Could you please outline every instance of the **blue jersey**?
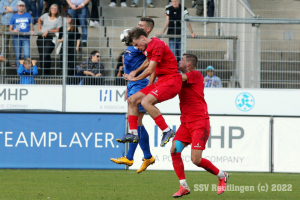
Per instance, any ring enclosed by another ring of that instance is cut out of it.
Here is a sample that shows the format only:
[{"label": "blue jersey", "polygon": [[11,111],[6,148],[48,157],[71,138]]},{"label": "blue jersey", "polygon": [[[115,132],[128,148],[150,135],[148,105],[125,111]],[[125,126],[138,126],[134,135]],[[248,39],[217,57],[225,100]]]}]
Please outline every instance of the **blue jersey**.
[{"label": "blue jersey", "polygon": [[[17,13],[12,16],[10,23],[10,25],[13,25],[13,31],[16,27],[19,31],[20,32],[29,32],[30,30],[30,25],[32,22],[32,18],[30,13],[24,12],[24,14],[20,15]],[[29,36],[24,36],[27,38],[29,38]],[[12,36],[15,37],[19,37],[17,36]]]},{"label": "blue jersey", "polygon": [[[129,46],[124,54],[124,60],[125,68],[124,70],[126,74],[128,74],[132,71],[138,69],[146,59],[145,55],[141,52],[143,51],[138,50],[133,46]],[[129,88],[135,85],[147,85],[149,81],[146,78],[138,81],[129,81],[128,86]],[[142,73],[141,71],[137,76]]]}]

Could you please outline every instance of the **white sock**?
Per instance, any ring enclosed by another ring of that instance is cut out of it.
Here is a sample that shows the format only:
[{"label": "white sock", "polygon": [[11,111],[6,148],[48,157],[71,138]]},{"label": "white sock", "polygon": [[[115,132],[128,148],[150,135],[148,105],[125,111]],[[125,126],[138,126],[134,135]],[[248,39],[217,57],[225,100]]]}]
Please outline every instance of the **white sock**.
[{"label": "white sock", "polygon": [[167,132],[171,130],[169,127],[164,130],[163,131],[163,132]]},{"label": "white sock", "polygon": [[187,179],[181,179],[183,180],[179,180],[180,182],[180,186],[181,184],[184,188],[188,188],[188,186],[186,180]]},{"label": "white sock", "polygon": [[136,129],[132,129],[131,131],[130,129],[130,133],[134,135],[138,135],[138,131]]},{"label": "white sock", "polygon": [[223,171],[219,170],[219,172],[217,176],[219,176],[217,177],[221,179],[226,177],[225,176],[225,175]]}]

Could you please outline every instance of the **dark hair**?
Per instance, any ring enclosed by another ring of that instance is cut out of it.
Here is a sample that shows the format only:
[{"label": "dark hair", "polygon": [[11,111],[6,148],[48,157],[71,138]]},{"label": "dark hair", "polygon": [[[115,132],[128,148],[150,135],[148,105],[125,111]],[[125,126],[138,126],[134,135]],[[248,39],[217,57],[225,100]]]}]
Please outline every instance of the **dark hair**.
[{"label": "dark hair", "polygon": [[133,40],[135,39],[139,39],[142,35],[143,36],[147,37],[147,35],[146,31],[142,28],[135,27],[129,31],[128,34],[127,38],[126,43],[131,45]]},{"label": "dark hair", "polygon": [[122,57],[124,54],[124,52],[123,52],[119,55],[118,60],[118,64],[121,63],[122,63]]},{"label": "dark hair", "polygon": [[144,21],[148,24],[146,25],[151,28],[151,31],[154,27],[154,22],[152,18],[145,17],[141,17],[140,20],[140,21]]},{"label": "dark hair", "polygon": [[66,17],[69,17],[71,19],[70,26],[71,26],[70,29],[71,32],[74,32],[75,28],[75,23],[73,19],[71,14],[67,13],[69,14],[66,14]]},{"label": "dark hair", "polygon": [[187,53],[183,54],[183,56],[185,56],[187,61],[190,62],[191,62],[192,67],[196,67],[198,60],[197,56],[193,54]]},{"label": "dark hair", "polygon": [[93,56],[97,53],[98,53],[100,52],[95,50],[91,52],[91,59],[92,57]]},{"label": "dark hair", "polygon": [[51,8],[52,6],[56,6],[57,8],[57,12],[55,16],[57,19],[60,15],[59,12],[59,8],[57,4],[52,4],[49,9],[49,11],[48,16],[51,17]]}]

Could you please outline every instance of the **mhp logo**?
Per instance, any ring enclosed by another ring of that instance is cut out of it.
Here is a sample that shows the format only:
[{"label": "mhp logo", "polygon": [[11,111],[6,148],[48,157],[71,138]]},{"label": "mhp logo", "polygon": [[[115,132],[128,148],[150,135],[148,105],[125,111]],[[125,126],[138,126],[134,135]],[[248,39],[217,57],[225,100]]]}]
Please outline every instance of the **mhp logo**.
[{"label": "mhp logo", "polygon": [[112,99],[112,90],[100,90],[100,101],[105,101],[103,102],[107,101],[110,101],[111,103]]},{"label": "mhp logo", "polygon": [[[158,145],[158,126],[156,125],[154,125],[154,147],[158,147],[159,146],[160,148],[160,145]],[[177,129],[176,131],[176,125],[173,125],[173,128],[172,128],[175,133],[176,133]],[[165,144],[164,148],[166,146]],[[161,141],[161,138],[160,139]]]}]

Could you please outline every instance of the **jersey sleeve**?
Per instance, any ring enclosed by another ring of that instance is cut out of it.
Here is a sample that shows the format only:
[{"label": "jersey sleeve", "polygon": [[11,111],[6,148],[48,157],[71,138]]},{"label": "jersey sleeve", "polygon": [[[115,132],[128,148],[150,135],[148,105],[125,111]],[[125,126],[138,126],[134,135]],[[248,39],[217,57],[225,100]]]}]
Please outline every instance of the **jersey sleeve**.
[{"label": "jersey sleeve", "polygon": [[189,16],[189,13],[186,7],[184,9],[184,16]]},{"label": "jersey sleeve", "polygon": [[192,71],[187,73],[186,72],[187,79],[187,83],[191,83],[191,84],[195,83],[199,81],[199,79],[202,79],[202,83],[203,81],[203,77],[201,73],[195,70]]},{"label": "jersey sleeve", "polygon": [[170,12],[169,8],[166,8],[165,15],[168,16],[169,16]]}]

